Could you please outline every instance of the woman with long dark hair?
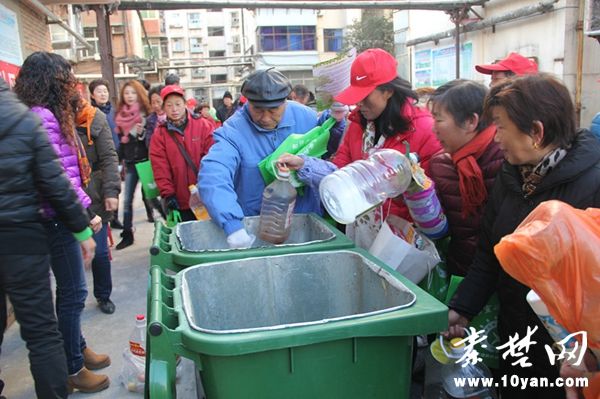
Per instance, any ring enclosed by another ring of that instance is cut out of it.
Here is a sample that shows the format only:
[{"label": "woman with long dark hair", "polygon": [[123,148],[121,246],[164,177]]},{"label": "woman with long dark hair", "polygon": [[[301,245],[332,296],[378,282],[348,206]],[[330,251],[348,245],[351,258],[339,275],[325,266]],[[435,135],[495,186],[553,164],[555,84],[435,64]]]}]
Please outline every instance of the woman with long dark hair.
[{"label": "woman with long dark hair", "polygon": [[[349,116],[350,125],[336,153],[329,162],[309,157],[300,157],[287,154],[280,158],[280,162],[284,162],[292,169],[296,169],[300,178],[312,186],[317,186],[322,178],[333,171],[357,160],[365,159],[378,149],[395,149],[405,154],[407,142],[411,152],[418,154],[422,166],[428,173],[430,157],[442,149],[432,130],[433,120],[428,110],[417,106],[418,96],[412,89],[409,82],[397,76],[397,62],[392,55],[381,49],[370,49],[358,55],[351,68],[351,85],[334,99],[339,103],[358,106]],[[347,225],[346,232],[360,247],[369,248],[386,216],[392,214],[411,220],[408,209],[401,198],[386,201],[383,205],[363,216],[352,225]]]},{"label": "woman with long dark hair", "polygon": [[[90,226],[95,232],[102,228],[102,219],[90,212],[89,208],[91,201],[83,189],[90,176],[89,165],[75,129],[76,100],[79,95],[76,89],[76,81],[68,61],[59,55],[45,52],[35,52],[28,57],[23,64],[15,83],[15,91],[19,98],[40,117],[48,135],[49,140],[58,156],[64,170],[77,194],[80,201],[90,214]],[[83,392],[96,392],[107,388],[109,384],[108,376],[96,374],[89,371],[106,367],[110,364],[110,358],[106,355],[96,354],[88,347],[82,335],[80,317],[85,304],[87,293],[83,259],[78,240],[83,238],[71,233],[56,216],[56,211],[46,202],[43,207],[46,220],[45,227],[49,238],[51,257],[51,267],[56,279],[56,308],[60,331],[63,337],[65,350],[67,356],[68,382],[70,389],[77,389]]]}]

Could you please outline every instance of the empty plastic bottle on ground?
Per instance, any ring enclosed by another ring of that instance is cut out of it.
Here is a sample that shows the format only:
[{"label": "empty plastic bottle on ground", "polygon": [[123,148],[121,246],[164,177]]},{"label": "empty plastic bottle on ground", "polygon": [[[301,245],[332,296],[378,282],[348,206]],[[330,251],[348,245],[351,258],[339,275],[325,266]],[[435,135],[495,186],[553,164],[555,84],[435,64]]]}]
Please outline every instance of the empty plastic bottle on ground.
[{"label": "empty plastic bottle on ground", "polygon": [[136,321],[135,326],[130,336],[129,341],[129,345],[131,353],[138,356],[145,356],[146,330],[146,322],[144,314],[138,314],[136,317]]},{"label": "empty plastic bottle on ground", "polygon": [[291,221],[296,199],[296,190],[289,181],[290,174],[288,169],[280,166],[277,171],[277,179],[275,180],[264,189],[261,209],[260,213],[259,232],[259,237],[261,240],[275,244],[280,244],[284,242],[288,239],[291,229]]},{"label": "empty plastic bottle on ground", "polygon": [[[495,389],[491,387],[482,387],[482,381],[488,378],[492,378],[492,374],[482,361],[472,364],[468,361],[466,365],[462,362],[457,363],[458,360],[462,358],[466,351],[465,344],[458,344],[463,338],[455,338],[451,340],[449,347],[450,351],[447,354],[450,361],[446,364],[442,365],[441,374],[444,390],[449,398],[497,399]],[[469,384],[468,381],[476,382],[479,384]]]},{"label": "empty plastic bottle on ground", "polygon": [[121,381],[128,391],[143,393],[145,381],[145,364],[146,322],[145,317],[142,313],[136,316],[135,325],[129,337],[129,347],[123,351],[123,363],[120,378]]},{"label": "empty plastic bottle on ground", "polygon": [[196,185],[189,185],[190,196],[189,201],[189,207],[194,214],[197,220],[209,220],[210,218],[207,210],[201,200],[199,196],[198,189]]},{"label": "empty plastic bottle on ground", "polygon": [[412,176],[410,162],[402,153],[391,149],[383,149],[375,152],[367,159],[353,162],[327,176],[321,181],[319,189],[322,202],[330,215],[339,223],[348,224],[354,222],[358,216],[368,211],[389,198],[394,198],[405,192],[411,182]]}]

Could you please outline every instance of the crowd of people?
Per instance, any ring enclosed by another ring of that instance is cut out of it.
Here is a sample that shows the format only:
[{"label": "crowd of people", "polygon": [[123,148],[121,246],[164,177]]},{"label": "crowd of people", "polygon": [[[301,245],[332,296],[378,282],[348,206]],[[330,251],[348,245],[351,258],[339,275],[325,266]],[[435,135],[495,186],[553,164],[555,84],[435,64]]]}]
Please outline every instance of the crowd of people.
[{"label": "crowd of people", "polygon": [[[560,370],[549,364],[543,345],[553,341],[524,298],[530,289],[508,275],[497,260],[492,247],[513,230],[540,202],[556,198],[577,208],[600,207],[600,142],[589,130],[576,128],[574,106],[567,88],[556,78],[539,72],[535,62],[514,52],[495,64],[475,66],[480,73],[491,75],[490,89],[474,81],[458,79],[431,90],[416,92],[408,81],[398,76],[396,58],[382,49],[368,49],[357,56],[350,70],[350,86],[336,96],[331,107],[320,115],[310,107],[315,97],[302,85],[293,86],[286,76],[274,68],[252,72],[244,81],[237,99],[227,90],[219,107],[187,97],[176,75],[167,75],[165,84],[152,87],[134,79],[121,84],[116,106],[110,103],[109,83],[101,78],[88,84],[90,103],[76,89],[76,79],[68,62],[58,54],[35,52],[24,61],[13,93],[0,81],[0,109],[7,118],[0,126],[0,190],[0,289],[10,297],[29,351],[36,392],[39,398],[67,397],[68,391],[97,392],[109,386],[108,376],[93,372],[111,364],[109,356],[93,352],[84,339],[80,318],[87,294],[84,269],[92,267],[94,296],[102,313],[114,313],[109,238],[111,229],[123,229],[117,251],[134,245],[133,200],[146,163],[151,168],[159,195],[141,190],[149,221],[154,221],[155,209],[165,221],[176,210],[183,221],[196,220],[190,206],[190,185],[197,185],[199,195],[213,222],[224,230],[230,248],[249,248],[256,238],[244,228],[243,217],[259,215],[265,183],[257,165],[294,133],[306,133],[332,116],[335,120],[324,157],[284,154],[277,160],[296,172],[306,186],[297,196],[294,212],[323,214],[317,187],[325,176],[357,160],[365,159],[380,149],[394,149],[405,154],[408,145],[433,183],[448,220],[450,243],[445,257],[450,274],[465,277],[449,304],[447,337],[458,336],[495,292],[500,304],[498,323],[501,342],[529,327],[540,326],[533,337],[539,344],[528,353],[534,367],[523,369],[500,358],[500,374],[556,378]],[[388,214],[412,220],[402,197],[387,200],[346,227],[345,233],[359,246],[368,249]],[[503,386],[500,393],[507,398],[562,398],[566,392],[558,387],[525,391]],[[48,272],[51,268],[56,280],[56,300],[54,312]],[[122,226],[117,218],[122,179],[124,186]],[[592,365],[581,373],[596,372]]]}]

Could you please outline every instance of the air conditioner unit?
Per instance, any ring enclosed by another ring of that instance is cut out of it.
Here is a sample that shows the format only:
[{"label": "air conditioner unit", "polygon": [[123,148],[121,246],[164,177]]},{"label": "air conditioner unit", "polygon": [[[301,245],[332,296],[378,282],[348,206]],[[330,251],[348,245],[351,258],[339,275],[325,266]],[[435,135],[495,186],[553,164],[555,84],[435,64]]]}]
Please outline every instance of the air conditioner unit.
[{"label": "air conditioner unit", "polygon": [[600,36],[600,0],[586,0],[586,13],[584,30],[586,35],[591,36]]}]

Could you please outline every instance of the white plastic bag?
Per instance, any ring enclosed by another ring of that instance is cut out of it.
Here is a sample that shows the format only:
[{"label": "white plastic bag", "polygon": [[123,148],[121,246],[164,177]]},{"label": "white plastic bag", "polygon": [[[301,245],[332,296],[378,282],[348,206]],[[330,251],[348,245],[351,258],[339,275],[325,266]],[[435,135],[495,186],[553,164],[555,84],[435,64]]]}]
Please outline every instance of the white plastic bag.
[{"label": "white plastic bag", "polygon": [[440,258],[433,242],[423,235],[418,233],[410,223],[404,219],[390,214],[386,219],[369,250],[370,253],[375,256],[413,282],[418,283],[440,262]]},{"label": "white plastic bag", "polygon": [[142,393],[144,392],[145,376],[145,357],[134,355],[128,348],[123,351],[123,365],[120,377],[122,383],[128,391]]}]

